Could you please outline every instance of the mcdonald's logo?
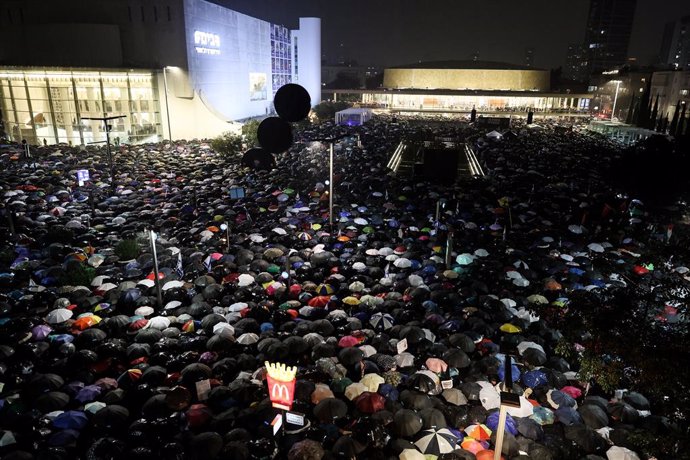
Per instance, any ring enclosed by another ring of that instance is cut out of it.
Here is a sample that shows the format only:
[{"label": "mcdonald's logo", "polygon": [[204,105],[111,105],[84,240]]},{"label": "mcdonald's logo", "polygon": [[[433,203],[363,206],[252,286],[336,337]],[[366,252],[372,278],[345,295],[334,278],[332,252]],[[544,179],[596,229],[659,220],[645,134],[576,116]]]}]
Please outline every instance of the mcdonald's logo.
[{"label": "mcdonald's logo", "polygon": [[290,396],[289,391],[286,385],[278,383],[274,383],[271,392],[271,400],[276,401],[288,401],[291,399]]},{"label": "mcdonald's logo", "polygon": [[295,380],[285,381],[274,379],[269,375],[267,378],[268,382],[269,394],[273,407],[285,410],[290,410],[292,406],[294,396]]}]

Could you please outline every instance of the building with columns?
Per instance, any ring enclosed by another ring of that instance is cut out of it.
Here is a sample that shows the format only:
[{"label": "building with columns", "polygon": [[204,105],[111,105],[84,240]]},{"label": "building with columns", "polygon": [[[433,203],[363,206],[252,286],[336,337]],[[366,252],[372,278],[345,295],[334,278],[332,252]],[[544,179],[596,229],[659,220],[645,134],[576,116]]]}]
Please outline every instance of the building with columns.
[{"label": "building with columns", "polygon": [[228,130],[238,121],[271,113],[273,96],[280,86],[292,82],[300,84],[310,93],[313,105],[319,102],[321,89],[320,18],[299,18],[299,28],[295,30],[246,15],[204,0],[67,0],[56,2],[37,0],[6,0],[0,8],[0,27],[4,32],[3,45],[0,49],[0,103],[5,129],[13,141],[83,144],[105,140],[105,124],[84,118],[124,115],[109,126],[111,138],[124,143],[152,142],[167,138],[182,139],[211,137]]}]

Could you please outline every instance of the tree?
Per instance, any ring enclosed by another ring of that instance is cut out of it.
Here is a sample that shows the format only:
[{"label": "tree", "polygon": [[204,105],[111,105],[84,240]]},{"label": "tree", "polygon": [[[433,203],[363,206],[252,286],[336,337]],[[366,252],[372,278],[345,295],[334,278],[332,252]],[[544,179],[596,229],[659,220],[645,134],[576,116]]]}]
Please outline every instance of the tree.
[{"label": "tree", "polygon": [[213,150],[220,155],[227,158],[241,154],[243,150],[243,141],[241,136],[228,132],[226,132],[221,135],[213,139],[210,144]]},{"label": "tree", "polygon": [[343,110],[351,106],[351,105],[345,102],[339,101],[336,102],[332,101],[323,101],[315,106],[313,110],[317,117],[320,122],[331,120],[333,120],[336,112]]},{"label": "tree", "polygon": [[242,127],[242,134],[248,148],[255,147],[259,145],[258,140],[257,133],[260,122],[256,119],[252,119],[244,123]]}]

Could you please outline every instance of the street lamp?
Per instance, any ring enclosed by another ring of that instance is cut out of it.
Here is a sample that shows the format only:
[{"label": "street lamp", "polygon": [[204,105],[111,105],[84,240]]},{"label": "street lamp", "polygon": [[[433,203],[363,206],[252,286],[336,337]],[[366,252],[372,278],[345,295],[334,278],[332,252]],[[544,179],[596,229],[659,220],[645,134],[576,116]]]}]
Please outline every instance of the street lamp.
[{"label": "street lamp", "polygon": [[169,139],[172,143],[172,137],[171,126],[169,106],[168,95],[167,75],[166,70],[169,69],[175,69],[178,67],[170,66],[163,67],[164,85],[164,93],[166,109],[166,116],[168,129]]},{"label": "street lamp", "polygon": [[220,229],[226,232],[226,252],[230,253],[230,229],[229,224],[226,222],[220,225]]},{"label": "street lamp", "polygon": [[162,295],[159,276],[159,271],[157,255],[156,246],[156,242],[157,236],[154,230],[149,230],[149,236],[153,258],[154,266],[154,281],[156,289],[158,307],[161,308],[163,303],[162,299]]},{"label": "street lamp", "polygon": [[620,86],[621,80],[612,80],[611,82],[616,84],[616,89],[612,108],[611,119],[613,122],[617,100],[619,90]]}]

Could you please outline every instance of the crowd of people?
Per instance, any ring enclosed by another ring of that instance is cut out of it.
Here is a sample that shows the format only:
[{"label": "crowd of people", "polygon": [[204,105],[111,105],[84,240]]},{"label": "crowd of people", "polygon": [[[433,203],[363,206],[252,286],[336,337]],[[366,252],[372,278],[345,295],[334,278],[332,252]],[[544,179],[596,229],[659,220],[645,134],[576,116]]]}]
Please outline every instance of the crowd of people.
[{"label": "crowd of people", "polygon": [[[645,250],[644,240],[674,241],[666,223],[645,212],[644,204],[613,189],[600,174],[600,163],[618,150],[606,141],[580,132],[523,128],[500,140],[487,139],[475,128],[437,124],[430,136],[462,135],[471,140],[487,176],[444,185],[392,174],[384,166],[400,141],[424,125],[379,118],[355,129],[323,124],[297,133],[293,148],[277,156],[274,170],[246,170],[239,160],[219,156],[204,142],[186,141],[120,148],[114,155],[116,177],[109,178],[107,157],[101,147],[37,146],[29,163],[10,147],[0,150],[3,248],[0,263],[0,449],[1,459],[393,459],[493,459],[502,389],[518,394],[520,407],[509,406],[502,451],[504,459],[648,459],[633,438],[641,430],[654,434],[675,429],[647,400],[643,390],[607,392],[582,375],[577,357],[558,354],[563,335],[532,309],[533,304],[568,305],[568,296],[579,289],[596,292],[622,286],[639,263],[687,282],[687,249],[677,248],[671,260]],[[277,431],[272,423],[281,411],[271,406],[265,362],[296,366],[293,412],[304,417],[286,419]],[[329,216],[327,145],[310,140],[343,135],[335,147],[334,216]],[[669,324],[683,320],[678,308],[662,311]],[[507,356],[511,356],[512,385],[505,386]],[[77,184],[76,170],[89,170],[89,181]]]}]

